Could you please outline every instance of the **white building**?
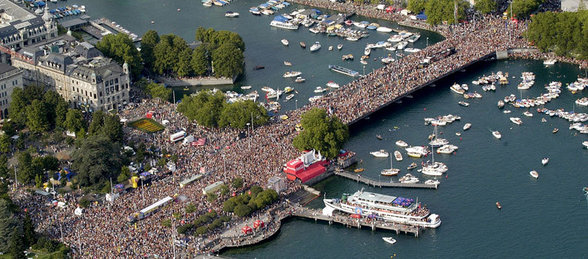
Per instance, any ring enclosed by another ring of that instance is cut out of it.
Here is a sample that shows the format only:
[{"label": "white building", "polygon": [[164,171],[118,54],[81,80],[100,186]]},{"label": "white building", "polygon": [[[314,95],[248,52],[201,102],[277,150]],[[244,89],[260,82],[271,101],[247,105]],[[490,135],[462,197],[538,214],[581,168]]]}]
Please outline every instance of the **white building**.
[{"label": "white building", "polygon": [[7,64],[0,64],[0,119],[5,118],[8,114],[8,110],[11,100],[11,95],[15,87],[23,88],[23,71],[16,68]]}]

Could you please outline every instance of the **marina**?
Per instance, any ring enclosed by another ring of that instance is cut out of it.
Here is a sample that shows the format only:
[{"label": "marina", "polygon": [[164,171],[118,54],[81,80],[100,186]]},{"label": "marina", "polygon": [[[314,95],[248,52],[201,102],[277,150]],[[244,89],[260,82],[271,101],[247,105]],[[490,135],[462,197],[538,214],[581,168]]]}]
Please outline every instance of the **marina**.
[{"label": "marina", "polygon": [[343,177],[354,181],[363,183],[369,186],[383,188],[383,187],[398,188],[411,188],[432,189],[438,189],[439,184],[412,183],[406,183],[387,181],[380,181],[369,178],[358,174],[354,174],[343,170],[335,170],[335,175]]}]

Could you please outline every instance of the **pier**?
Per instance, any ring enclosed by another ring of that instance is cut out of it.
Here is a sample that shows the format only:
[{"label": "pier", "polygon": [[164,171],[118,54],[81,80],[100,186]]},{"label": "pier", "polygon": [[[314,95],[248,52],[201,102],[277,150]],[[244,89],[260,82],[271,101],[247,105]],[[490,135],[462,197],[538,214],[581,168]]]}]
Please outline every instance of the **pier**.
[{"label": "pier", "polygon": [[433,185],[421,183],[407,183],[379,181],[362,176],[358,174],[353,174],[347,171],[341,170],[336,170],[334,174],[346,178],[372,186],[376,187],[403,188],[414,188],[433,189],[438,189],[438,184]]},{"label": "pier", "polygon": [[83,31],[100,40],[106,35],[110,34],[114,32],[122,33],[128,35],[130,39],[134,42],[140,42],[142,38],[126,29],[114,22],[106,18],[101,18],[93,21],[89,21],[89,25],[82,28]]}]

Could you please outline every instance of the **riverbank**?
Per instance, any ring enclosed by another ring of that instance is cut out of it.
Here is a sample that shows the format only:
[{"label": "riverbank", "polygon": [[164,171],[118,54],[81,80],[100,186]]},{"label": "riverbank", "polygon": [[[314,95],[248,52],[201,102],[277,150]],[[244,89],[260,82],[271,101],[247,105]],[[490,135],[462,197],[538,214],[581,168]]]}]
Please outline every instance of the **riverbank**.
[{"label": "riverbank", "polygon": [[234,83],[234,79],[228,78],[203,77],[185,78],[176,78],[160,77],[155,78],[160,82],[164,84],[168,87],[192,86],[199,86],[222,85],[231,85]]}]

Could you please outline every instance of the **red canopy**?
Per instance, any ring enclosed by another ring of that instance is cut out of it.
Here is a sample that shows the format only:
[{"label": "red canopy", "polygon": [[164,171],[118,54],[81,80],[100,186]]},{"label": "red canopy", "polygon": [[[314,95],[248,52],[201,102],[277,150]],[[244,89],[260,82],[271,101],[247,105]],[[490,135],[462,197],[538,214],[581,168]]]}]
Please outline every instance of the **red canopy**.
[{"label": "red canopy", "polygon": [[245,234],[251,233],[253,230],[252,228],[246,225],[246,227],[245,225],[242,229],[242,232]]},{"label": "red canopy", "polygon": [[387,13],[394,12],[395,10],[396,9],[391,6],[389,6],[385,9]]},{"label": "red canopy", "polygon": [[354,218],[361,218],[361,215],[359,214],[352,214],[351,217]]},{"label": "red canopy", "polygon": [[255,221],[253,225],[255,229],[256,228],[264,227],[264,222],[258,219],[258,220]]}]

